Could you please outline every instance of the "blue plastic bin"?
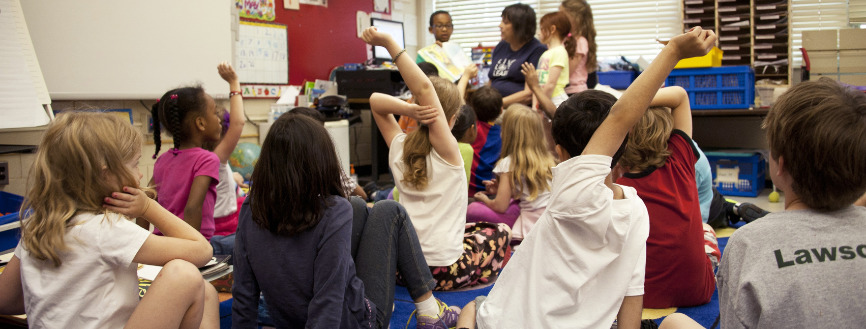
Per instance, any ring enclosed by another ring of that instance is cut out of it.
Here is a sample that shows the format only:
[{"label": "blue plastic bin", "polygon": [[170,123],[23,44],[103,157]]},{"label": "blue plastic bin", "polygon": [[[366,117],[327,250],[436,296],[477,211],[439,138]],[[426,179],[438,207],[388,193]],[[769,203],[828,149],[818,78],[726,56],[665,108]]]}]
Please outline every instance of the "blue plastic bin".
[{"label": "blue plastic bin", "polygon": [[638,73],[634,71],[607,71],[605,72],[598,72],[598,80],[600,84],[607,85],[615,89],[627,89],[630,85],[637,77]]},{"label": "blue plastic bin", "polygon": [[[758,196],[764,187],[765,179],[766,163],[761,154],[754,152],[717,152],[709,151],[705,153],[711,167],[714,187],[723,195],[728,196],[739,196],[754,197]],[[720,172],[723,177],[718,177]]]},{"label": "blue plastic bin", "polygon": [[680,86],[688,92],[692,110],[711,109],[747,109],[754,105],[755,92],[754,79],[754,70],[749,66],[725,66],[719,67],[688,69],[674,69],[666,80],[666,86]]},{"label": "blue plastic bin", "polygon": [[0,251],[3,251],[15,248],[20,240],[20,227],[14,225],[7,225],[17,222],[19,219],[19,210],[23,201],[23,197],[18,195],[6,192],[0,191],[0,212],[8,215],[0,216],[0,227],[5,226],[16,226],[0,231]]}]

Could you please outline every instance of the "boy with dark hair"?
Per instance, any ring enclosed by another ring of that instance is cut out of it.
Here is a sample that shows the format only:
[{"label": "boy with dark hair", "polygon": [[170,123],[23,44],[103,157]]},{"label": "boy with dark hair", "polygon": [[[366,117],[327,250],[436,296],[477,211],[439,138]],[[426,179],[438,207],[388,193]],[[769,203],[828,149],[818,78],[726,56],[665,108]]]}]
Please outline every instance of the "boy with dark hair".
[{"label": "boy with dark hair", "polygon": [[773,183],[785,196],[785,211],[772,213],[737,230],[729,240],[717,275],[720,303],[722,328],[798,327],[813,328],[831,326],[843,328],[861,327],[866,323],[864,279],[866,275],[866,246],[863,233],[866,229],[866,208],[851,206],[866,190],[866,95],[827,78],[817,81],[803,82],[784,93],[769,112],[763,124],[770,150],[769,168]]},{"label": "boy with dark hair", "polygon": [[501,126],[495,122],[502,112],[502,96],[496,89],[490,86],[483,86],[476,91],[470,96],[469,104],[475,112],[477,120],[476,124],[477,132],[476,138],[472,145],[474,152],[472,164],[470,169],[471,177],[469,183],[469,197],[473,197],[476,192],[487,190],[483,182],[493,180],[493,169],[499,159],[502,143],[500,134]]},{"label": "boy with dark hair", "polygon": [[704,55],[715,43],[716,38],[713,32],[695,28],[688,33],[672,38],[654,61],[615,103],[613,97],[596,91],[587,91],[573,96],[559,107],[554,117],[553,135],[557,144],[556,150],[562,162],[554,168],[550,204],[503,271],[487,298],[479,298],[465,307],[457,324],[458,328],[520,328],[609,328],[616,317],[619,328],[640,328],[641,318],[646,242],[649,231],[649,221],[646,208],[634,189],[613,184],[620,170],[612,169],[622,151],[627,133],[647,109],[659,87],[680,59]]},{"label": "boy with dark hair", "polygon": [[454,43],[448,43],[454,30],[454,26],[450,14],[446,11],[439,10],[430,15],[428,31],[435,37],[435,42],[426,47],[418,50],[416,58],[416,63],[428,62],[434,65],[438,70],[438,75],[453,82],[457,82],[461,77],[465,77],[466,83],[477,75],[478,69],[460,48],[460,46]]}]

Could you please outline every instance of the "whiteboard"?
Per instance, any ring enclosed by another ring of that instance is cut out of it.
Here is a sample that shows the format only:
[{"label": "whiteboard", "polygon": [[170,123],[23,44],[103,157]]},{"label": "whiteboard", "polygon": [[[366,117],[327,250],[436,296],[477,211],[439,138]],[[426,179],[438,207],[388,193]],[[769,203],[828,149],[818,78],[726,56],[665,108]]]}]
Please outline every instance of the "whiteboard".
[{"label": "whiteboard", "polygon": [[0,118],[0,128],[15,128],[34,127],[44,125],[49,122],[49,117],[42,104],[47,104],[51,103],[35,54],[29,35],[20,4],[18,0],[0,0],[0,32],[0,64]]},{"label": "whiteboard", "polygon": [[227,95],[228,85],[219,77],[216,67],[220,61],[233,61],[232,21],[237,19],[232,13],[233,0],[153,0],[141,1],[85,0],[42,1],[22,0],[21,4],[51,100],[155,99],[171,88],[200,82],[210,94]]},{"label": "whiteboard", "polygon": [[239,26],[238,33],[238,40],[235,53],[237,61],[238,76],[242,83],[288,84],[288,52],[286,27],[281,25],[246,22],[242,21]]}]

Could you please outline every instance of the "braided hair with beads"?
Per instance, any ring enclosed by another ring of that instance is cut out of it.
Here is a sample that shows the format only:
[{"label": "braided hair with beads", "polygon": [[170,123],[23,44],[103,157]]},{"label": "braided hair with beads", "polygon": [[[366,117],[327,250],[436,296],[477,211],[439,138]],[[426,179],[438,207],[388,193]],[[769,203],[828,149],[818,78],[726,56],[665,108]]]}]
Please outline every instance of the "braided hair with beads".
[{"label": "braided hair with beads", "polygon": [[161,97],[159,101],[152,106],[151,111],[154,127],[154,134],[155,152],[152,158],[156,159],[161,147],[160,127],[165,127],[166,131],[173,137],[174,148],[179,148],[182,143],[190,137],[187,131],[187,127],[189,127],[189,120],[194,117],[193,114],[204,112],[207,102],[204,90],[201,86],[194,86],[174,89],[167,92]]}]

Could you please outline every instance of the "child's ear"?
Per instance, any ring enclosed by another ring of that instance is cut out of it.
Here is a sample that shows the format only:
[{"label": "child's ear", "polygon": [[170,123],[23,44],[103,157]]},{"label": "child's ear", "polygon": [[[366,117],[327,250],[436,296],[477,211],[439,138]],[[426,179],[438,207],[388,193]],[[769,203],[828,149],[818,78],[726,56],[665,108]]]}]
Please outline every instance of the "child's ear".
[{"label": "child's ear", "polygon": [[571,157],[569,154],[567,150],[566,150],[558,144],[555,145],[555,150],[560,160],[560,162],[563,162],[567,160]]},{"label": "child's ear", "polygon": [[204,131],[206,128],[206,119],[202,116],[196,116],[194,123],[197,129],[201,131]]}]

